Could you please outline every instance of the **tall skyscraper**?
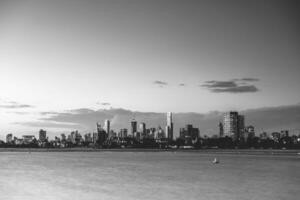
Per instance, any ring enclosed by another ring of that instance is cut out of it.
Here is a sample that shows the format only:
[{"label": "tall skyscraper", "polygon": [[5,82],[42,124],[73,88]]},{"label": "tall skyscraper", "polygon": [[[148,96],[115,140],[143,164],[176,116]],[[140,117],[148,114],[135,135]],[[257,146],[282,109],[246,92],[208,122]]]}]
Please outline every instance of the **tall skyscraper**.
[{"label": "tall skyscraper", "polygon": [[172,114],[173,113],[169,112],[167,114],[167,119],[166,134],[166,138],[170,139],[168,140],[173,140],[173,125],[172,118]]},{"label": "tall skyscraper", "polygon": [[238,134],[239,138],[244,138],[245,132],[245,117],[242,115],[238,115]]},{"label": "tall skyscraper", "polygon": [[146,136],[146,124],[144,123],[140,123],[139,126],[139,131],[141,135],[142,138],[145,138]]},{"label": "tall skyscraper", "polygon": [[110,135],[110,120],[106,119],[104,122],[104,127],[103,127],[106,132],[107,135],[110,136],[109,133]]},{"label": "tall skyscraper", "polygon": [[224,114],[223,123],[223,130],[224,136],[228,136],[233,138],[233,140],[237,140],[242,138],[243,136],[244,138],[245,128],[245,118],[243,115],[239,115],[238,112],[231,112],[233,111]]},{"label": "tall skyscraper", "polygon": [[137,129],[137,122],[134,118],[131,122],[131,135],[134,137],[136,135]]},{"label": "tall skyscraper", "polygon": [[96,124],[97,126],[97,143],[101,145],[104,143],[107,138],[107,134],[103,128],[100,127],[102,126],[98,123]]},{"label": "tall skyscraper", "polygon": [[235,141],[238,137],[238,112],[231,112],[233,111],[224,114],[223,122],[223,126],[224,136],[228,136],[233,138]]},{"label": "tall skyscraper", "polygon": [[223,125],[220,121],[219,126],[219,136],[222,137],[223,137],[224,134]]}]

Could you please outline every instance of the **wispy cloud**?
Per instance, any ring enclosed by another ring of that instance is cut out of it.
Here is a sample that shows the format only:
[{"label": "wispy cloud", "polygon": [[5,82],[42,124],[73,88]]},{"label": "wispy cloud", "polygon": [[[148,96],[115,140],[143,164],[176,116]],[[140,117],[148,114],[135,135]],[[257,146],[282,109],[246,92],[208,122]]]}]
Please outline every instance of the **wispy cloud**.
[{"label": "wispy cloud", "polygon": [[259,90],[255,85],[247,83],[248,82],[260,81],[256,78],[242,78],[240,79],[233,79],[229,81],[217,81],[215,80],[207,81],[203,84],[200,86],[206,88],[212,92],[217,93],[243,93],[258,92]]},{"label": "wispy cloud", "polygon": [[235,81],[240,81],[253,82],[259,81],[261,79],[256,78],[244,77],[246,78],[236,79],[232,79]]},{"label": "wispy cloud", "polygon": [[25,108],[30,108],[34,107],[34,106],[26,104],[21,104],[17,102],[13,101],[2,101],[0,104],[0,108],[8,109],[12,109]]},{"label": "wispy cloud", "polygon": [[16,124],[26,126],[32,127],[49,128],[64,128],[79,129],[83,127],[79,124],[75,123],[56,122],[42,121],[37,121],[35,122],[17,122],[13,123]]},{"label": "wispy cloud", "polygon": [[108,102],[97,102],[96,104],[104,106],[109,106],[112,105]]},{"label": "wispy cloud", "polygon": [[152,83],[161,87],[165,87],[164,86],[168,85],[168,83],[163,81],[157,80]]}]

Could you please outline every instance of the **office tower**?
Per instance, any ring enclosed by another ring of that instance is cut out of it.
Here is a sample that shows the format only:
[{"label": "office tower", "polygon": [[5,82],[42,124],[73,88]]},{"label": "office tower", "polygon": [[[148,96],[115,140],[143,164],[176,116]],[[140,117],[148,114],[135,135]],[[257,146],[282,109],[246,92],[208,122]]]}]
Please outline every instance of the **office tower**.
[{"label": "office tower", "polygon": [[43,142],[47,139],[46,136],[46,131],[42,129],[40,129],[39,134],[39,141]]},{"label": "office tower", "polygon": [[185,145],[192,145],[192,143],[195,143],[198,139],[200,135],[200,133],[199,128],[194,128],[192,124],[187,124],[185,128],[180,128],[180,138],[184,140],[185,141]]},{"label": "office tower", "polygon": [[110,135],[110,120],[106,119],[104,122],[104,127],[103,127],[106,132],[107,135],[110,136],[109,133]]},{"label": "office tower", "polygon": [[237,140],[238,138],[238,112],[227,112],[229,113],[225,113],[223,119],[223,124],[224,136],[228,136],[234,138],[232,139]]},{"label": "office tower", "polygon": [[97,125],[97,139],[96,143],[100,144],[101,145],[105,142],[107,138],[107,134],[105,130],[103,129],[99,123],[95,124]]},{"label": "office tower", "polygon": [[220,121],[219,126],[219,136],[222,137],[223,137],[224,133],[223,125]]},{"label": "office tower", "polygon": [[238,115],[238,134],[239,138],[244,138],[245,128],[245,117],[242,115]]},{"label": "office tower", "polygon": [[10,134],[7,134],[6,139],[6,143],[8,144],[13,143],[13,136],[10,132]]},{"label": "office tower", "polygon": [[173,140],[173,125],[172,118],[172,114],[173,113],[169,112],[167,114],[167,119],[166,134],[166,138],[170,139],[168,140]]},{"label": "office tower", "polygon": [[131,122],[131,133],[132,137],[134,137],[137,131],[137,122],[134,118]]},{"label": "office tower", "polygon": [[144,123],[140,123],[139,126],[139,131],[141,135],[141,138],[145,138],[146,136],[146,124]]}]

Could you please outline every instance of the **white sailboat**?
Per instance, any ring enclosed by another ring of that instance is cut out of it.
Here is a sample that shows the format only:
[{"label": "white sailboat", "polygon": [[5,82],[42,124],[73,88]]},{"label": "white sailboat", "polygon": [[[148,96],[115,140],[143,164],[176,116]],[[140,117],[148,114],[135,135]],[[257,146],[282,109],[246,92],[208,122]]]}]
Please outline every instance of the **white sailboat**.
[{"label": "white sailboat", "polygon": [[218,164],[219,162],[220,161],[216,158],[214,158],[213,163],[214,164]]}]

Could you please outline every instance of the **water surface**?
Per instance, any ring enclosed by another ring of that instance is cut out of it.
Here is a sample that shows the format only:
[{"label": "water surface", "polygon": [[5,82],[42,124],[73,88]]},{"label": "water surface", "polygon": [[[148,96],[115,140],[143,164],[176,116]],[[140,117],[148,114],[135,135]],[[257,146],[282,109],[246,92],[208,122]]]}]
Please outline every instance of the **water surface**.
[{"label": "water surface", "polygon": [[[300,174],[299,170],[300,164],[299,156],[243,155],[206,154],[194,152],[34,152],[30,153],[22,152],[0,152],[0,199],[18,199],[33,200],[37,199],[74,200],[81,199],[85,200],[108,199],[197,199],[229,200],[252,199],[262,200],[267,199],[287,199],[291,200],[299,198]],[[221,160],[218,165],[210,163],[215,156]]]}]

